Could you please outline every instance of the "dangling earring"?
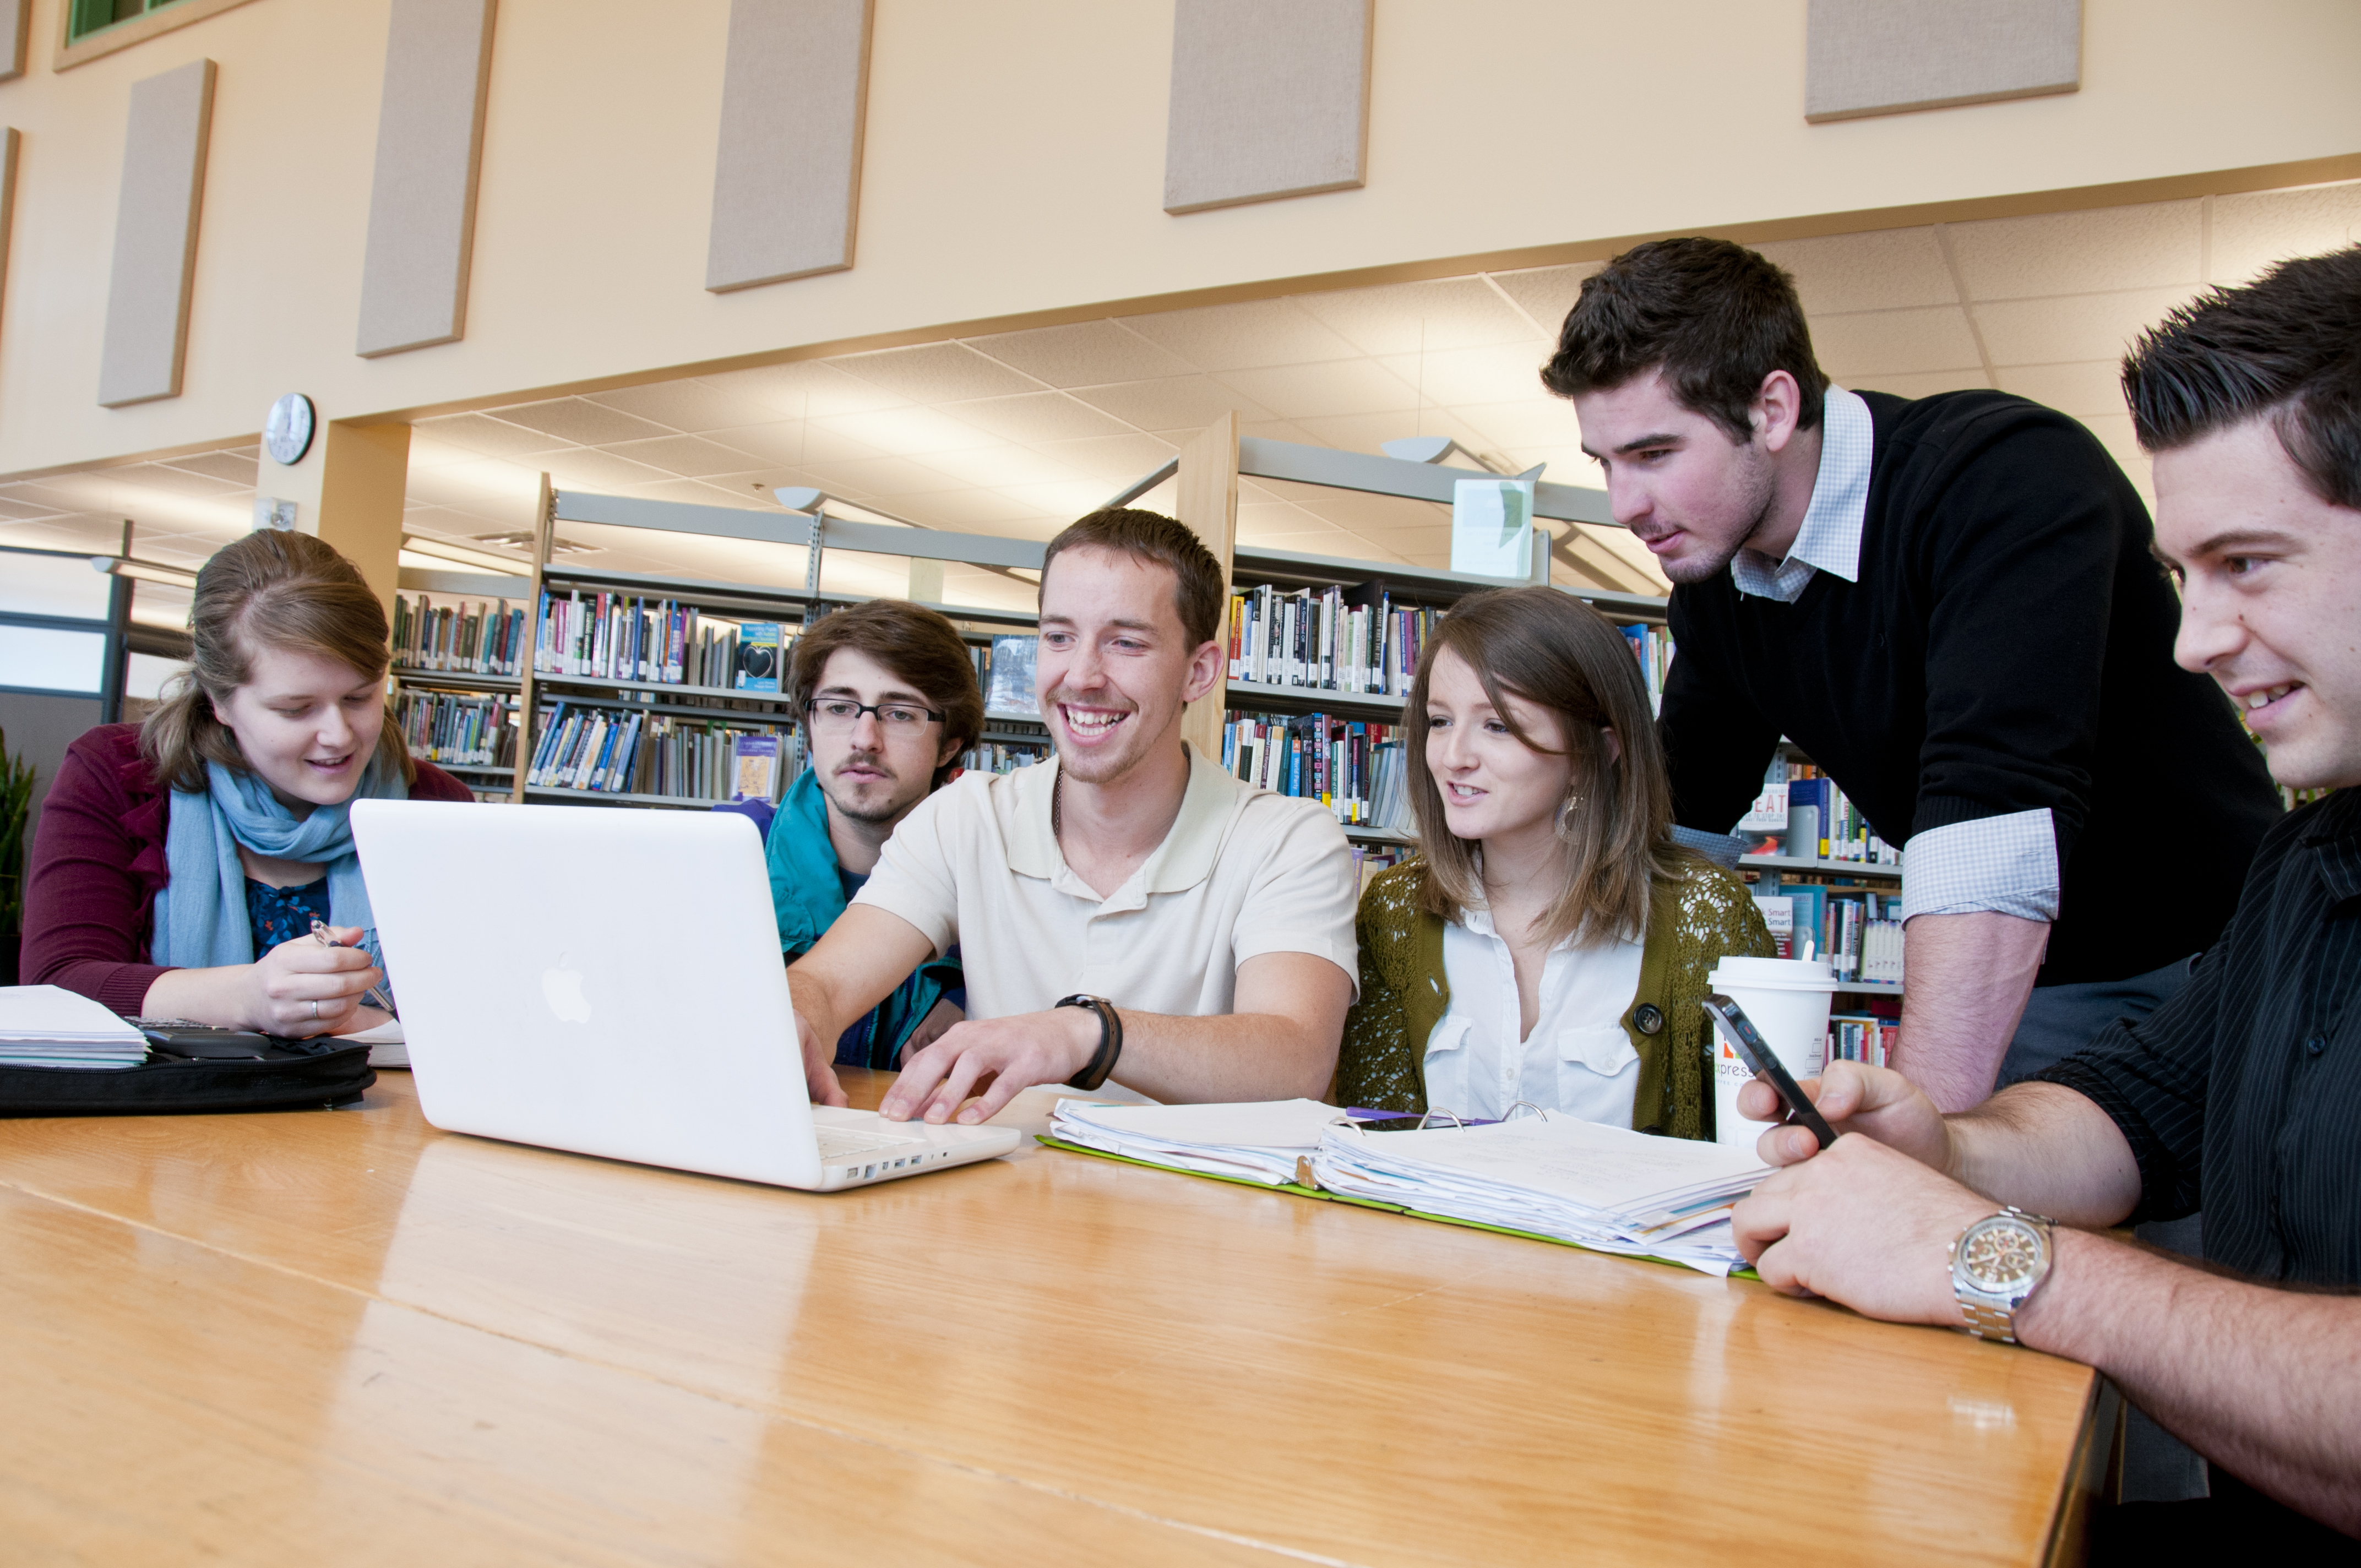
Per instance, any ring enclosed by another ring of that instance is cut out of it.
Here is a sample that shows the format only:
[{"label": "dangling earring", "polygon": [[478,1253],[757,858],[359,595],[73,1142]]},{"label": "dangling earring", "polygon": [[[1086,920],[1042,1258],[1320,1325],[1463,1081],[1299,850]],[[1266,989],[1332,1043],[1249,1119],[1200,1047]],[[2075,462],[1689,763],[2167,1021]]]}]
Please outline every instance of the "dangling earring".
[{"label": "dangling earring", "polygon": [[1584,796],[1570,791],[1555,814],[1554,828],[1554,836],[1563,843],[1576,842],[1577,835],[1569,829],[1574,815],[1582,806]]}]

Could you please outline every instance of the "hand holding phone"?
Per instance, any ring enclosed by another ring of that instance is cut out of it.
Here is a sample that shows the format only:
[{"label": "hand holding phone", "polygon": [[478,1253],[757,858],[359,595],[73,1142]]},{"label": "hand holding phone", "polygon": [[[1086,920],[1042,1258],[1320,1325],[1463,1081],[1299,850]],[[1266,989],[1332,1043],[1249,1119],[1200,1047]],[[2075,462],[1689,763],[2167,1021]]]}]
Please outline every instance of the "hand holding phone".
[{"label": "hand holding phone", "polygon": [[1788,1107],[1792,1120],[1810,1129],[1823,1150],[1832,1145],[1838,1137],[1737,1003],[1726,995],[1714,992],[1701,1003],[1717,1031],[1727,1040],[1749,1069],[1768,1080]]}]

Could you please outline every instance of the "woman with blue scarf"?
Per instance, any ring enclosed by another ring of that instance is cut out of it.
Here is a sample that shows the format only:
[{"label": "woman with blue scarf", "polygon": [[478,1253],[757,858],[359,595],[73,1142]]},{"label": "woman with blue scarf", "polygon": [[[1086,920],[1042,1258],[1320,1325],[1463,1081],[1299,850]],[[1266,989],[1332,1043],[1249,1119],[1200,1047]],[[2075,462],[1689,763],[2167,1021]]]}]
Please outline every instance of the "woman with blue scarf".
[{"label": "woman with blue scarf", "polygon": [[192,671],[144,723],[99,726],[70,746],[44,807],[27,877],[22,967],[27,983],[60,984],[128,1015],[179,1018],[290,1036],[357,1032],[384,1021],[388,1003],[367,890],[346,818],[354,797],[471,800],[470,791],[439,769],[412,760],[385,714],[389,630],[382,606],[352,565],[316,537],[263,531],[220,550],[199,573],[192,617]]}]

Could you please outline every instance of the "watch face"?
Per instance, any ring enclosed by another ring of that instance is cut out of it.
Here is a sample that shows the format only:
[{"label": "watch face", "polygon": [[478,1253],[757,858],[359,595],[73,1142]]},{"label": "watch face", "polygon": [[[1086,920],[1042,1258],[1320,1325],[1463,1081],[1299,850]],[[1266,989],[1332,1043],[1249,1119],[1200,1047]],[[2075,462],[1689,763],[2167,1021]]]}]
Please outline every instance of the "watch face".
[{"label": "watch face", "polygon": [[2044,1254],[2040,1237],[2031,1226],[2006,1217],[1996,1217],[1972,1229],[1962,1246],[1960,1263],[1971,1283],[1976,1289],[1997,1296],[2007,1296],[2034,1281],[2040,1270]]},{"label": "watch face", "polygon": [[280,398],[270,408],[266,423],[264,444],[270,456],[280,465],[291,465],[301,460],[307,451],[313,433],[314,413],[310,399],[300,393],[289,393]]}]

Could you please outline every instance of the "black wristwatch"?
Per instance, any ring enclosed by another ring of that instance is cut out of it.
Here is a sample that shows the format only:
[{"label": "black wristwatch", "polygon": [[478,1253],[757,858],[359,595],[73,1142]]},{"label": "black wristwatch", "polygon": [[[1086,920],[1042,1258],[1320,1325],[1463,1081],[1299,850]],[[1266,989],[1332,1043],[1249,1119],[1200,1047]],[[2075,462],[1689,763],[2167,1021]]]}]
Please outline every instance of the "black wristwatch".
[{"label": "black wristwatch", "polygon": [[1067,1081],[1068,1086],[1087,1092],[1095,1091],[1104,1083],[1119,1058],[1123,1044],[1123,1025],[1114,1005],[1105,999],[1085,993],[1076,993],[1058,1000],[1053,1008],[1087,1007],[1096,1012],[1102,1030],[1097,1049],[1086,1067]]}]

